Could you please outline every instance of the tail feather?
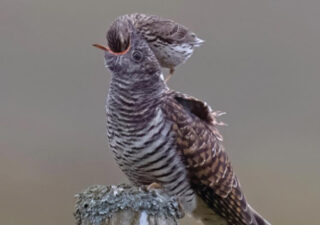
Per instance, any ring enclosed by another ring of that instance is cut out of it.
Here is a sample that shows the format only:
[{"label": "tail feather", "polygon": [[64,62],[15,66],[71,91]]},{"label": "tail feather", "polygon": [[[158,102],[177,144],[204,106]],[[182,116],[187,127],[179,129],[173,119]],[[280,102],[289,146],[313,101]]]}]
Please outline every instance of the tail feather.
[{"label": "tail feather", "polygon": [[207,205],[200,197],[197,197],[197,205],[196,209],[192,212],[192,216],[196,219],[201,221],[203,225],[228,225],[227,220],[222,217],[215,212],[210,208]]},{"label": "tail feather", "polygon": [[210,187],[203,185],[196,184],[198,185],[194,185],[194,190],[196,190],[199,197],[206,203],[207,207],[211,208],[215,213],[209,213],[202,210],[198,210],[198,206],[195,211],[196,217],[203,218],[202,220],[204,224],[215,224],[213,223],[206,223],[206,219],[208,221],[217,217],[217,214],[225,220],[227,225],[272,225],[266,220],[250,206],[247,202],[239,185],[235,186],[228,196],[224,198],[216,194]]}]

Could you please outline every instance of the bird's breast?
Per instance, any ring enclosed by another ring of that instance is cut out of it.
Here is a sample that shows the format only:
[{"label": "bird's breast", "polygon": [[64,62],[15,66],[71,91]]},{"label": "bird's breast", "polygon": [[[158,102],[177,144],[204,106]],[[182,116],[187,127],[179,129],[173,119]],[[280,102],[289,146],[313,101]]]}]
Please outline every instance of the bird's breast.
[{"label": "bird's breast", "polygon": [[150,44],[151,49],[152,49],[160,63],[161,67],[171,68],[185,62],[192,54],[194,50],[192,45],[191,45],[187,43],[177,44],[173,44],[163,43],[159,41],[155,41]]},{"label": "bird's breast", "polygon": [[126,110],[122,110],[113,108],[111,103],[107,108],[107,126],[109,142],[110,147],[114,154],[116,160],[120,167],[132,182],[137,185],[147,185],[156,182],[162,184],[169,194],[181,197],[186,209],[190,211],[194,208],[195,202],[195,198],[188,179],[187,171],[176,149],[175,136],[172,129],[172,122],[166,120],[163,111],[159,108],[153,109],[151,107],[143,113],[138,111],[130,113]]}]

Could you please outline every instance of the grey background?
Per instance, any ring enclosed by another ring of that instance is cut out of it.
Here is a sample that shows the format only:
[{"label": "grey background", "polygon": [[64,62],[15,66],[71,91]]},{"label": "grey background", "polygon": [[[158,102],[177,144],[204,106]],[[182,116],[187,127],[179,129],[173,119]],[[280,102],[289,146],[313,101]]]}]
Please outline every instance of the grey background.
[{"label": "grey background", "polygon": [[92,43],[105,43],[105,30],[117,16],[132,12],[145,12],[171,18],[189,27],[206,41],[186,64],[178,68],[169,84],[172,88],[195,96],[206,101],[214,108],[228,113],[223,119],[229,126],[222,129],[226,147],[247,197],[252,205],[274,224],[289,225],[298,224],[319,225],[320,119],[319,89],[320,79],[320,0],[262,0],[152,1],[131,1],[117,0],[109,1],[59,0],[51,1],[29,0],[1,0],[0,7],[0,184],[0,223],[7,225],[73,224],[73,195],[92,184],[114,184],[125,182],[126,178],[117,167],[110,152],[106,150],[104,101],[110,76],[104,67],[103,53],[91,47]]}]

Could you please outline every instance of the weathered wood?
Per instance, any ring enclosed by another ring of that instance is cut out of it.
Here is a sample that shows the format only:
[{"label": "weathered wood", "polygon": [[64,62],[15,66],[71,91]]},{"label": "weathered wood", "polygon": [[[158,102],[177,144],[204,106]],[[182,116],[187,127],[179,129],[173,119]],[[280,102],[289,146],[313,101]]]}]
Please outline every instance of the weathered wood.
[{"label": "weathered wood", "polygon": [[75,216],[77,225],[177,225],[177,219],[183,218],[184,214],[176,198],[168,196],[167,194],[160,190],[145,190],[141,188],[133,187],[128,185],[108,186],[97,185],[88,188],[83,192],[76,195],[76,203],[74,216]]}]

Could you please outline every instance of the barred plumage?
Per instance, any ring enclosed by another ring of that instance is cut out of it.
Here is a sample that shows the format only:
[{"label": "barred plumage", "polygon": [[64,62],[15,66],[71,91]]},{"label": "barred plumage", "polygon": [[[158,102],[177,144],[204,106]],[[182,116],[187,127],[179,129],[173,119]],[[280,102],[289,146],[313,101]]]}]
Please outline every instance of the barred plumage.
[{"label": "barred plumage", "polygon": [[[112,79],[110,85],[106,106],[107,116],[107,130],[110,146],[120,167],[132,182],[137,185],[148,185],[155,182],[160,184],[171,195],[178,196],[184,209],[198,217],[206,224],[212,224],[212,221],[217,221],[222,225],[265,225],[269,223],[249,206],[244,196],[237,178],[234,173],[229,159],[222,144],[222,137],[217,128],[218,123],[216,117],[219,113],[213,112],[206,103],[187,95],[170,90],[164,81],[160,68],[159,62],[147,43],[132,27],[130,33],[130,46],[120,54],[107,50],[105,54],[106,65],[112,73]],[[202,199],[211,209],[205,208]]]}]

